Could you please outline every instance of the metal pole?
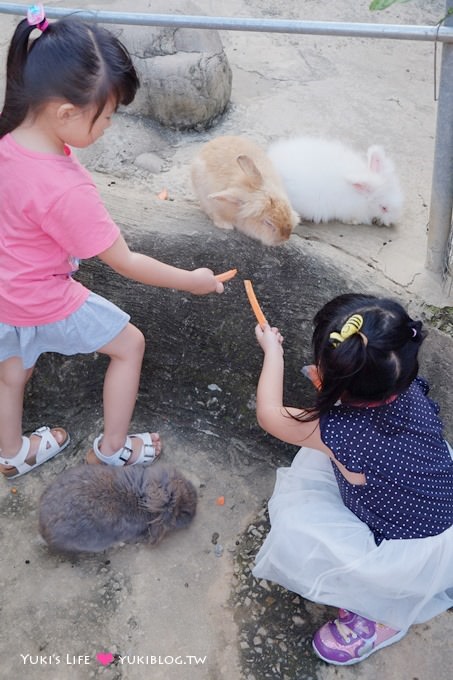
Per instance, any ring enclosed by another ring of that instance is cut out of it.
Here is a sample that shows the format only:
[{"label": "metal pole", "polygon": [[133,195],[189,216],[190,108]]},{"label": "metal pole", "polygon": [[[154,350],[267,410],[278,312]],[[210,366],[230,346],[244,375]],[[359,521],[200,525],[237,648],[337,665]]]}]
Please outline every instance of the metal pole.
[{"label": "metal pole", "polygon": [[[176,28],[193,28],[280,33],[344,36],[426,41],[453,42],[453,31],[445,27],[409,25],[395,25],[364,23],[330,22],[266,19],[196,16],[184,15],[153,14],[118,12],[49,7],[45,6],[46,16],[51,19],[74,14],[84,20],[115,24],[165,26]],[[25,17],[28,5],[0,3],[0,13],[12,14]]]},{"label": "metal pole", "polygon": [[[444,43],[442,47],[442,54],[436,130],[437,130],[435,146],[427,247],[426,268],[430,271],[444,275],[447,269],[448,259],[448,246],[452,220],[453,198],[453,83],[452,79],[453,69],[453,45]],[[453,8],[453,0],[446,0],[446,13]],[[453,26],[453,16],[449,15],[445,21],[448,26]]]}]

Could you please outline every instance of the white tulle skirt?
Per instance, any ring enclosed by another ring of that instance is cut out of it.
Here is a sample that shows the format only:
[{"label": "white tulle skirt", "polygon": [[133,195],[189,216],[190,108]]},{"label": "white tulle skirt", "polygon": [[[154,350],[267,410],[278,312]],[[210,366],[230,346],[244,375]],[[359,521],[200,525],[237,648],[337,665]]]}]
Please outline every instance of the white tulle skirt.
[{"label": "white tulle skirt", "polygon": [[253,573],[256,578],[273,581],[313,602],[344,608],[397,629],[405,629],[414,623],[421,623],[453,606],[453,526],[438,536],[417,539],[385,540],[377,547],[370,529],[343,505],[330,460],[326,455],[313,449],[302,448],[295,457],[290,468],[278,468],[274,492],[269,502],[271,529],[257,556]]}]

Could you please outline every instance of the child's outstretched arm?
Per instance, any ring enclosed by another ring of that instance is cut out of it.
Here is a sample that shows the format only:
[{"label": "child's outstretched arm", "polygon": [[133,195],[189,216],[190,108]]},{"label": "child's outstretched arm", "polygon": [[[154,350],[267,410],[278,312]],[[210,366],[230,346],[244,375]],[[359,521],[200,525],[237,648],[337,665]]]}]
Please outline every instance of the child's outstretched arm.
[{"label": "child's outstretched arm", "polygon": [[283,338],[277,328],[272,328],[267,325],[262,328],[257,324],[255,331],[258,342],[263,350],[264,356],[262,369],[258,384],[256,413],[259,425],[270,434],[287,443],[315,448],[326,453],[331,456],[331,452],[323,443],[320,436],[318,420],[304,422],[291,417],[300,415],[303,410],[291,407],[284,407],[283,400],[284,362],[283,353]]},{"label": "child's outstretched arm", "polygon": [[215,278],[214,274],[210,269],[200,268],[193,270],[185,270],[164,263],[147,255],[130,250],[122,235],[120,235],[113,245],[97,256],[104,262],[121,275],[145,284],[167,288],[172,288],[200,295],[214,292],[222,293],[224,289],[222,282]]}]

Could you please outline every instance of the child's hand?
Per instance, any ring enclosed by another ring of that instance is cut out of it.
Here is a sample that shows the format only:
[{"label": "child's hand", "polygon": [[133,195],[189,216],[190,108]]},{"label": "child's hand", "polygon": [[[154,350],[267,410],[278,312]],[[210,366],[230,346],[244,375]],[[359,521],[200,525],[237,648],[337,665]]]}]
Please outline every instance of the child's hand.
[{"label": "child's hand", "polygon": [[211,270],[206,268],[199,268],[190,272],[192,280],[188,292],[198,295],[202,295],[214,292],[223,293],[224,289],[223,283],[222,283],[216,278]]},{"label": "child's hand", "polygon": [[265,353],[270,350],[278,350],[283,356],[283,349],[282,345],[283,341],[283,337],[275,326],[271,328],[267,323],[263,328],[258,324],[255,329],[255,331],[258,342]]}]

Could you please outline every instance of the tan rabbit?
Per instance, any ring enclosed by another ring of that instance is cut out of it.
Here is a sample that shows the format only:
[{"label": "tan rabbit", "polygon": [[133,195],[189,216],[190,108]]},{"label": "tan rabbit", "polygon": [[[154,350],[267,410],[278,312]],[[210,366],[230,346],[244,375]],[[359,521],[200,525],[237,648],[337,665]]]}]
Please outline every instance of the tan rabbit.
[{"label": "tan rabbit", "polygon": [[236,228],[248,236],[258,240],[267,245],[276,245],[288,240],[299,219],[297,215],[292,209],[282,182],[265,152],[256,144],[247,138],[236,136],[223,136],[206,143],[192,162],[191,177],[194,191],[200,202],[201,207],[219,228],[228,229]]}]

